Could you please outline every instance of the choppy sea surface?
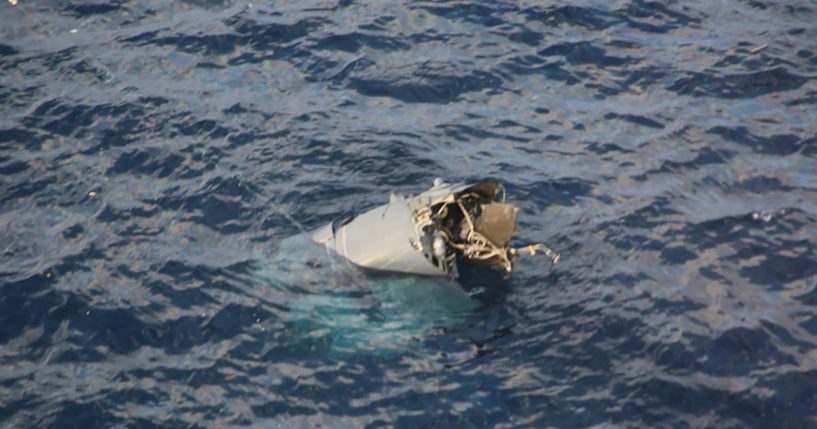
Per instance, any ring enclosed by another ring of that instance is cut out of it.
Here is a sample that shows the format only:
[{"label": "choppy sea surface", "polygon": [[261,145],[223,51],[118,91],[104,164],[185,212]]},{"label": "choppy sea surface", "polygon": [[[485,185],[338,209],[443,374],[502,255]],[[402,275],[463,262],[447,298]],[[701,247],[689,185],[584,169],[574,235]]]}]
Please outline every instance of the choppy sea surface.
[{"label": "choppy sea surface", "polygon": [[[807,0],[641,1],[249,1],[21,1],[0,5],[0,427],[715,427],[804,428],[817,426],[817,6]],[[343,215],[385,203],[389,192],[417,193],[439,176],[455,182],[496,178],[522,210],[516,243],[546,242],[563,253],[554,270],[541,258],[519,259],[512,277],[450,281],[365,274],[313,247],[303,233]]]}]

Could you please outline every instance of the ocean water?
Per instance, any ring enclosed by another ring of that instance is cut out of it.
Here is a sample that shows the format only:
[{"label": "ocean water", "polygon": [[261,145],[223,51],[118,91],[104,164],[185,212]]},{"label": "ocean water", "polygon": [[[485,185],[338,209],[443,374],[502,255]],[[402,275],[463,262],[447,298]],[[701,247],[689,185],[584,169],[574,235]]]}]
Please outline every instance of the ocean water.
[{"label": "ocean water", "polygon": [[[0,427],[367,427],[714,427],[805,428],[817,426],[817,6],[809,0],[642,1],[284,1],[236,3],[216,0],[91,2],[18,0],[0,6]],[[516,244],[544,241],[563,254],[553,270],[543,258],[521,258],[510,278],[477,276],[457,282],[364,273],[310,245],[304,233],[343,215],[385,203],[389,192],[416,193],[430,186],[435,176],[454,181],[498,179],[522,210]]]}]

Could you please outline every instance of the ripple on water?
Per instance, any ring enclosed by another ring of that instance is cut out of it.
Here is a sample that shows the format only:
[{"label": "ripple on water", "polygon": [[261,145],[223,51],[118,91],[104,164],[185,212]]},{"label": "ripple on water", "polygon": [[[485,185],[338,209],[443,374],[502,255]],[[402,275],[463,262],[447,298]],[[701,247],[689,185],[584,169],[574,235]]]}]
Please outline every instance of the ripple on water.
[{"label": "ripple on water", "polygon": [[[816,111],[814,6],[807,1],[668,4],[637,0],[550,5],[527,2],[287,2],[239,4],[195,0],[163,4],[127,1],[108,4],[20,2],[0,9],[4,30],[0,58],[0,426],[180,426],[405,427],[590,426],[813,427],[817,413],[814,391],[817,321]],[[454,181],[497,178],[521,209],[518,244],[544,241],[562,251],[562,261],[552,270],[539,258],[520,259],[511,278],[476,273],[457,282],[364,273],[311,244],[305,231],[385,202],[389,191],[420,192],[438,175]]]}]

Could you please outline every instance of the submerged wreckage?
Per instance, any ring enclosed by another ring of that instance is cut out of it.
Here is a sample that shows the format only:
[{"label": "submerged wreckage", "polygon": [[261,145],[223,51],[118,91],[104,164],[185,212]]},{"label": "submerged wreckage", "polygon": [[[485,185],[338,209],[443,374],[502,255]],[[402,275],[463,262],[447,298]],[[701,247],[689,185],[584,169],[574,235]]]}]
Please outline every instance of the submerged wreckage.
[{"label": "submerged wreckage", "polygon": [[515,230],[519,210],[515,205],[505,202],[504,188],[497,183],[489,181],[466,185],[453,185],[436,178],[433,187],[418,195],[406,197],[392,194],[388,203],[352,217],[337,220],[315,232],[312,236],[313,241],[323,245],[357,265],[369,269],[433,276],[447,276],[455,279],[458,275],[458,263],[464,266],[486,266],[511,272],[513,262],[518,253],[526,251],[532,255],[541,250],[555,264],[559,258],[558,254],[542,244],[513,248],[508,245]]}]

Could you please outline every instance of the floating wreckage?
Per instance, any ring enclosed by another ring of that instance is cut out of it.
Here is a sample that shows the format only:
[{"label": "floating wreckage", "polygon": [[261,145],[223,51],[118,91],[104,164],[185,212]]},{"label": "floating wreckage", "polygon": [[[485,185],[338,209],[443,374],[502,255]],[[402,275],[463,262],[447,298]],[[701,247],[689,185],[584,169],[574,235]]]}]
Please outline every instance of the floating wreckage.
[{"label": "floating wreckage", "polygon": [[515,230],[519,208],[505,201],[505,190],[500,184],[488,181],[471,184],[448,184],[436,178],[433,187],[418,195],[406,197],[392,194],[388,203],[352,217],[339,219],[321,228],[312,234],[312,240],[323,245],[358,266],[373,270],[432,276],[446,276],[453,279],[458,278],[458,267],[488,267],[511,272],[515,258],[521,253],[535,254],[541,250],[555,265],[560,255],[541,243],[514,249],[509,244]]}]

